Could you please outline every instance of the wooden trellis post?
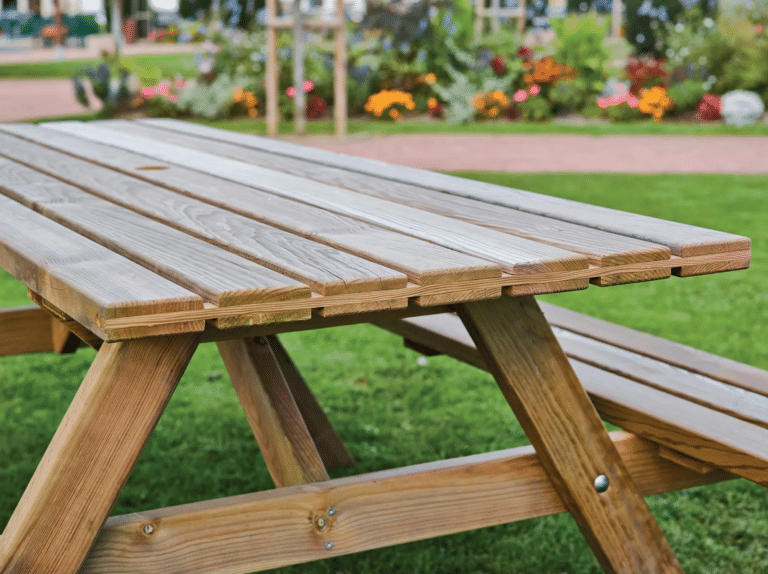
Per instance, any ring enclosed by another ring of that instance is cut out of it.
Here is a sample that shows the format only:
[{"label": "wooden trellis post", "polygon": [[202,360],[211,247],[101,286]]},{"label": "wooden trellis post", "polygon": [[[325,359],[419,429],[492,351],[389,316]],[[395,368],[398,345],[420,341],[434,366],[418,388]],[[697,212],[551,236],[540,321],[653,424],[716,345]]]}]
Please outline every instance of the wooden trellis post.
[{"label": "wooden trellis post", "polygon": [[486,6],[487,0],[475,0],[474,4],[475,10],[475,38],[479,37],[483,34],[485,25],[485,20],[490,19],[491,30],[495,32],[500,29],[500,17],[517,18],[517,28],[520,33],[524,32],[526,16],[526,0],[518,0],[518,4],[517,8],[500,7],[500,0],[490,0],[490,6]]},{"label": "wooden trellis post", "polygon": [[294,96],[295,121],[295,133],[304,134],[306,127],[306,97],[303,87],[304,79],[304,30],[309,28],[326,30],[331,29],[334,33],[334,108],[335,130],[337,135],[346,134],[347,111],[346,76],[347,60],[345,16],[343,0],[335,0],[335,14],[331,20],[318,15],[306,19],[302,16],[298,0],[293,0],[292,15],[277,17],[277,0],[267,0],[267,50],[266,73],[266,108],[267,132],[269,136],[277,136],[279,119],[278,106],[279,76],[277,56],[277,28],[293,29],[293,81],[296,92]]}]

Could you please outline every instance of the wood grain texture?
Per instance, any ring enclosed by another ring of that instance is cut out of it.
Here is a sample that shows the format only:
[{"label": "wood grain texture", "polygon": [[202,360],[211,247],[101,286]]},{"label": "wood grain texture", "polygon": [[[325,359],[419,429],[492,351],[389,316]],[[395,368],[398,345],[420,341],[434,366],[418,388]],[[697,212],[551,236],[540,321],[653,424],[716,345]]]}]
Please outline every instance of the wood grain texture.
[{"label": "wood grain texture", "polygon": [[204,330],[204,321],[192,316],[176,324],[143,325],[104,329],[102,321],[138,315],[150,315],[160,311],[173,311],[191,312],[202,310],[203,303],[200,297],[177,285],[158,277],[153,273],[10,199],[0,194],[0,266],[27,286],[104,340]]},{"label": "wood grain texture", "polygon": [[99,352],[7,525],[0,543],[0,572],[50,572],[75,574],[79,569],[142,449],[165,407],[197,345],[198,334],[185,334],[120,343],[106,343]]},{"label": "wood grain texture", "polygon": [[671,341],[553,305],[541,302],[540,306],[550,324],[609,344],[613,346],[656,359],[664,362],[746,390],[768,396],[768,375],[764,370]]},{"label": "wood grain texture", "polygon": [[[508,298],[458,305],[458,313],[535,449],[554,486],[574,518],[605,572],[643,573],[682,572],[678,562],[604,428],[589,399],[533,297]],[[600,475],[606,475],[610,481],[609,489],[599,494],[592,483]]]},{"label": "wood grain texture", "polygon": [[124,135],[116,139],[115,133],[103,128],[82,124],[64,122],[55,124],[47,124],[50,128],[138,153],[146,153],[151,149],[152,158],[197,170],[229,180],[255,186],[265,191],[345,215],[459,251],[491,260],[501,265],[503,269],[511,273],[530,273],[545,270],[549,271],[583,269],[588,265],[586,258],[568,251],[470,224],[347,190],[209,154],[137,136]]},{"label": "wood grain texture", "polygon": [[298,369],[291,359],[281,342],[275,335],[265,337],[284,377],[309,432],[326,469],[330,470],[334,468],[347,467],[354,464],[354,460]]},{"label": "wood grain texture", "polygon": [[682,256],[743,250],[750,248],[751,241],[745,237],[699,227],[538,194],[497,185],[401,166],[393,170],[390,164],[375,160],[355,157],[246,134],[234,134],[228,131],[169,119],[156,119],[141,122],[183,133],[189,133],[288,156],[303,158],[321,165],[329,165],[394,181],[416,185],[450,194],[479,200],[488,203],[516,209],[668,246],[675,255]]},{"label": "wood grain texture", "polygon": [[[39,173],[36,186],[6,186],[2,192],[57,222],[150,270],[154,273],[194,292],[209,302],[221,307],[257,301],[278,301],[309,297],[311,292],[307,286],[264,267],[107,201],[89,194],[73,186]],[[266,322],[307,318],[309,313],[298,311],[283,313],[258,315],[239,319],[245,322]]]},{"label": "wood grain texture", "polygon": [[[148,573],[169,570],[192,574],[215,573],[241,574],[493,525],[561,512],[566,509],[531,447],[521,448],[333,480],[309,487],[295,487],[117,517],[109,519],[83,569],[84,574]],[[644,495],[720,481],[730,476],[724,473],[701,475],[660,458],[653,445],[625,433],[613,433],[616,446]],[[320,515],[328,519],[329,527],[321,532],[312,523]],[[156,531],[150,536],[142,535],[142,526],[152,524]],[[326,515],[330,506],[336,511],[332,518]],[[326,540],[334,543],[332,550],[325,549]]]},{"label": "wood grain texture", "polygon": [[[630,379],[571,357],[570,362],[602,418],[625,429],[692,458],[763,484],[768,477],[768,435],[765,428],[752,422],[766,418],[759,410],[760,402],[755,405],[749,403],[750,398],[763,398],[758,395],[734,401],[734,393],[738,398],[740,389],[731,389],[723,383],[714,386],[701,375],[679,374],[678,380],[654,380],[653,371],[637,372]],[[486,363],[456,316],[444,315],[378,323],[383,327],[420,344],[486,370]],[[570,354],[569,338],[563,338],[563,350]],[[660,390],[667,384],[674,394]],[[702,385],[702,393],[697,393],[696,384]]]},{"label": "wood grain texture", "polygon": [[53,351],[52,324],[50,316],[38,306],[0,309],[0,356]]},{"label": "wood grain texture", "polygon": [[[437,191],[317,163],[189,134],[182,134],[142,123],[108,119],[97,124],[112,130],[147,137],[159,141],[167,142],[272,169],[276,169],[290,174],[357,191],[403,204],[559,247],[585,255],[593,266],[608,266],[669,258],[671,250],[667,247],[550,218]],[[658,270],[644,273],[610,276],[594,280],[597,285],[610,285],[669,277],[669,270]]]},{"label": "wood grain texture", "polygon": [[[33,143],[0,133],[0,153],[8,158],[165,224],[232,252],[313,287],[318,293],[329,294],[404,287],[407,281],[406,277],[385,267],[203,202],[183,196],[147,182]],[[60,198],[63,201],[76,201],[72,196]],[[50,200],[45,194],[41,194],[40,201]]]},{"label": "wood grain texture", "polygon": [[495,277],[500,276],[500,267],[492,262],[444,248],[412,237],[385,231],[379,227],[345,216],[303,204],[256,189],[247,185],[221,179],[204,173],[164,162],[152,161],[153,165],[164,169],[145,170],[148,161],[146,157],[51,130],[31,126],[13,125],[2,129],[15,135],[87,160],[164,187],[190,197],[230,210],[273,226],[381,264],[406,274],[412,283],[423,285]]},{"label": "wood grain texture", "polygon": [[276,486],[280,487],[324,481],[329,478],[319,454],[291,392],[280,365],[266,338],[235,341],[220,341],[217,345],[247,418],[257,440],[263,457]]}]

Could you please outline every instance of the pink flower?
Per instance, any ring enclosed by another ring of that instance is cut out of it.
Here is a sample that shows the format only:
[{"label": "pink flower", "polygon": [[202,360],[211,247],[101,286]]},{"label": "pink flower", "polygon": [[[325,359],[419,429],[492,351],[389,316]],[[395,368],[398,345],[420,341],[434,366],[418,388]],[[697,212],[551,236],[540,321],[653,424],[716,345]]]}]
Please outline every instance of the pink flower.
[{"label": "pink flower", "polygon": [[295,87],[291,86],[286,89],[286,95],[291,98],[295,97],[296,91]]},{"label": "pink flower", "polygon": [[303,90],[306,92],[310,92],[314,89],[315,85],[313,81],[309,80],[306,80],[303,84]]},{"label": "pink flower", "polygon": [[521,89],[514,93],[513,97],[514,101],[520,103],[524,101],[528,98],[528,94],[525,90]]},{"label": "pink flower", "polygon": [[529,92],[531,96],[535,96],[539,94],[541,91],[540,85],[536,84],[532,84],[529,89]]},{"label": "pink flower", "polygon": [[639,101],[636,97],[632,96],[631,96],[627,98],[627,102],[630,107],[634,108],[638,107],[639,103]]}]

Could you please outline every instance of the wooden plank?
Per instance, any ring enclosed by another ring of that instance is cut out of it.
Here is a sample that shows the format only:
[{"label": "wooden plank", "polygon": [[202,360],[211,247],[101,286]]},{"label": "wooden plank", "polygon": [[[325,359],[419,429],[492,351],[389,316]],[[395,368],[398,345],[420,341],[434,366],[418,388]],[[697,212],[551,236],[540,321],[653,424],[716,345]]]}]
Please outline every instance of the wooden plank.
[{"label": "wooden plank", "polygon": [[[709,408],[592,366],[572,358],[571,364],[602,418],[623,428],[695,459],[763,484],[768,477],[768,430],[734,417],[713,408]],[[378,323],[383,327],[416,342],[488,371],[485,361],[456,317],[444,315]]]},{"label": "wooden plank", "polygon": [[541,302],[541,307],[550,324],[609,344],[624,349],[662,361],[667,363],[768,397],[768,378],[764,370],[678,343],[572,311],[561,307]]},{"label": "wooden plank", "polygon": [[[0,211],[3,215],[0,225],[0,266],[27,286],[103,339],[130,338],[204,330],[204,322],[193,315],[204,307],[200,297],[185,289],[164,279],[126,259],[0,194]],[[192,313],[186,319],[174,324],[129,326],[105,330],[101,323],[110,319],[153,314],[162,311]]]},{"label": "wooden plank", "polygon": [[[14,125],[0,128],[21,137],[100,164],[203,201],[228,209],[257,220],[381,264],[406,274],[413,284],[427,285],[501,276],[499,266],[488,261],[451,250],[411,237],[393,233],[360,221],[264,192],[245,185],[229,182],[192,170],[157,161],[152,162],[153,169],[147,171],[147,158],[115,148],[32,126]],[[448,293],[438,297],[422,297],[416,302],[423,305],[440,305],[455,302]],[[461,293],[465,298],[485,298],[489,296],[485,290],[478,293]]]},{"label": "wooden plank", "polygon": [[306,382],[277,337],[271,335],[265,337],[277,361],[280,371],[283,375],[309,432],[326,469],[330,470],[334,468],[347,467],[354,464],[354,460]]},{"label": "wooden plank", "polygon": [[[603,568],[607,572],[682,572],[678,562],[604,428],[589,399],[533,297],[491,300],[464,304],[458,307],[458,313],[535,449],[545,469]],[[594,481],[601,476],[607,477],[611,485],[603,492],[598,492]]]},{"label": "wooden plank", "polygon": [[[257,301],[285,301],[309,297],[311,292],[308,287],[273,271],[166,226],[43,174],[38,174],[37,184],[29,186],[5,186],[2,192],[57,222],[170,280],[198,294],[205,300],[221,307]],[[284,313],[228,318],[227,324],[232,325],[300,319],[310,317],[306,310],[287,309]]]},{"label": "wooden plank", "polygon": [[[701,375],[692,373],[687,369],[675,366],[564,330],[555,329],[558,340],[569,357],[646,385],[739,418],[768,429],[768,397]],[[768,382],[768,372],[763,372],[764,379]]]},{"label": "wooden plank", "polygon": [[190,133],[288,156],[303,158],[321,165],[327,165],[376,176],[384,179],[417,185],[426,188],[520,210],[668,246],[673,254],[684,257],[695,255],[750,249],[751,241],[745,237],[699,227],[543,195],[511,188],[403,166],[392,169],[391,164],[375,160],[355,157],[246,134],[240,134],[187,122],[167,119],[142,120],[142,122],[184,133]]},{"label": "wooden plank", "polygon": [[[393,181],[329,166],[320,166],[310,161],[267,152],[189,134],[182,134],[146,124],[121,120],[106,120],[97,124],[109,129],[171,143],[271,169],[275,169],[298,176],[349,189],[446,216],[576,252],[587,256],[592,266],[613,266],[653,260],[669,259],[671,250],[667,247],[513,209]],[[663,269],[634,274],[630,273],[596,278],[593,283],[603,286],[670,277],[670,269]]]},{"label": "wooden plank", "polygon": [[[40,295],[29,289],[27,291],[28,297],[48,313],[52,321],[52,334],[54,351],[58,353],[74,352],[81,342],[98,351],[104,341]],[[78,345],[73,341],[71,335],[78,339]]]},{"label": "wooden plank", "polygon": [[4,156],[31,168],[81,188],[91,193],[180,230],[309,285],[320,294],[349,293],[379,289],[406,287],[407,277],[383,266],[329,247],[194,199],[183,196],[147,182],[11,136],[0,134],[0,147]]},{"label": "wooden plank", "polygon": [[239,341],[220,341],[217,345],[249,423],[259,444],[260,450],[276,486],[281,487],[328,480],[328,475],[276,358],[266,337]]},{"label": "wooden plank", "polygon": [[[311,488],[295,487],[110,518],[84,565],[83,574],[146,573],[173,570],[193,574],[217,572],[244,573],[341,555],[385,546],[566,511],[531,446],[514,449],[333,480]],[[625,433],[611,433],[616,445],[644,496],[724,480],[729,475],[719,472],[704,476],[660,458],[653,445]],[[314,520],[322,516],[328,525],[325,531],[319,531]],[[141,534],[145,525],[152,525],[152,535]],[[328,508],[333,507],[336,512],[328,518]],[[334,542],[329,550],[326,542]]]},{"label": "wooden plank", "polygon": [[0,309],[0,356],[5,356],[41,352],[53,351],[52,325],[51,318],[44,310],[37,306]]},{"label": "wooden plank", "polygon": [[0,572],[50,572],[75,574],[79,569],[142,449],[165,407],[197,345],[198,334],[185,334],[120,343],[107,343],[100,350],[7,525],[0,543]]},{"label": "wooden plank", "polygon": [[137,153],[146,153],[149,148],[154,159],[196,169],[229,180],[254,186],[274,194],[290,198],[438,244],[453,249],[495,261],[505,270],[514,274],[532,273],[546,269],[550,271],[583,269],[589,266],[586,258],[565,250],[498,232],[358,193],[209,154],[136,136],[115,137],[115,132],[84,124],[64,122],[46,125],[50,128]]}]

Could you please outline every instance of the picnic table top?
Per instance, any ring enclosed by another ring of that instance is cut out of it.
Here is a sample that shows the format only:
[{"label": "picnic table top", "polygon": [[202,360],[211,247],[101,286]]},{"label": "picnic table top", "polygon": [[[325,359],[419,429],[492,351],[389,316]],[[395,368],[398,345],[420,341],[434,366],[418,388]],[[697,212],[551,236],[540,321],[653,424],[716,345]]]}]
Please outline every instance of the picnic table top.
[{"label": "picnic table top", "polygon": [[297,326],[313,317],[366,317],[365,313],[396,309],[425,309],[500,296],[538,294],[587,288],[590,283],[603,286],[747,268],[750,260],[750,240],[746,237],[441,174],[328,152],[262,137],[240,134],[176,120],[108,121],[90,123],[70,122],[0,126],[0,266],[22,281],[36,296],[107,341],[211,329],[219,331],[263,324]]}]

